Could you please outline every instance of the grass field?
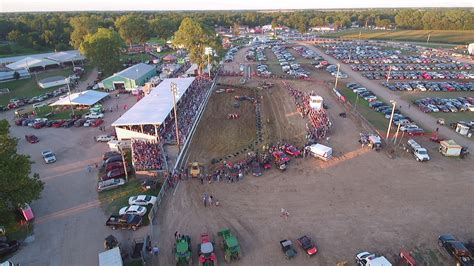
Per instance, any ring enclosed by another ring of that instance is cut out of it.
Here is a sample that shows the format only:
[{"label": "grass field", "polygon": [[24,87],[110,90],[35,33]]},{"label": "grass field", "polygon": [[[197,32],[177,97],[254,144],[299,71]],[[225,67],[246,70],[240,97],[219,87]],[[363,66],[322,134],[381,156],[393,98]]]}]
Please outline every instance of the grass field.
[{"label": "grass field", "polygon": [[[30,98],[34,96],[40,95],[54,90],[59,87],[54,87],[46,89],[40,88],[37,84],[35,75],[33,74],[31,78],[14,81],[5,82],[0,84],[0,88],[8,88],[11,93],[0,96],[0,105],[4,105],[8,104],[9,100],[13,98],[25,97]],[[66,77],[72,74],[72,67],[67,67],[69,68],[56,69],[41,73],[37,75],[37,79],[40,80],[48,77],[57,76],[62,76]],[[85,68],[85,72],[81,79],[81,81],[86,79],[88,75],[92,69],[92,66],[87,65]]]},{"label": "grass field", "polygon": [[443,44],[468,44],[474,42],[474,31],[470,30],[471,31],[441,30],[398,30],[394,31],[376,30],[366,30],[353,29],[349,30],[332,33],[324,34],[323,37],[334,37],[355,38],[355,39],[359,38],[359,32],[361,39],[377,39],[382,40],[405,41],[426,43],[428,37],[430,34],[430,41],[431,45],[437,47]]}]

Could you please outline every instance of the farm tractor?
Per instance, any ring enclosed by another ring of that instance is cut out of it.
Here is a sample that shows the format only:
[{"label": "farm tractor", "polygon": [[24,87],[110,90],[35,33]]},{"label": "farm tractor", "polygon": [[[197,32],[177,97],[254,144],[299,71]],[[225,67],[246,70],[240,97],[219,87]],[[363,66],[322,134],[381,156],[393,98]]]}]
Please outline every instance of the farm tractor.
[{"label": "farm tractor", "polygon": [[222,237],[222,246],[224,250],[224,258],[227,263],[231,262],[232,261],[239,260],[241,257],[241,249],[238,241],[236,237],[231,233],[230,229],[226,228],[225,228],[218,232],[218,235]]},{"label": "farm tractor", "polygon": [[197,162],[192,162],[190,165],[189,170],[189,174],[192,178],[196,178],[200,176],[201,172],[201,167],[199,163]]},{"label": "farm tractor", "polygon": [[201,242],[198,246],[199,264],[201,266],[216,266],[217,264],[217,258],[215,253],[214,250],[215,245],[208,234],[202,234],[201,237]]},{"label": "farm tractor", "polygon": [[189,235],[185,235],[180,237],[180,238],[176,240],[174,251],[175,253],[176,265],[192,265],[191,239]]}]

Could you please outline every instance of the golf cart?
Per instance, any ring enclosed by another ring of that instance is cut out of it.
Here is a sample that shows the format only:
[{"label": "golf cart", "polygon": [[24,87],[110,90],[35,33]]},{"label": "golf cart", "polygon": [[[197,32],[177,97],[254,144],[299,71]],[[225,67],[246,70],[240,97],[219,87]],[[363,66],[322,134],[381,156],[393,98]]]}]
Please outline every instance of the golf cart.
[{"label": "golf cart", "polygon": [[192,178],[194,178],[199,177],[199,176],[201,173],[201,168],[198,162],[193,162],[190,164],[189,173]]},{"label": "golf cart", "polygon": [[182,235],[178,240],[177,238],[174,249],[175,255],[176,265],[192,265],[192,257],[191,244],[191,240],[190,236],[186,235]]},{"label": "golf cart", "polygon": [[217,259],[216,255],[214,251],[214,247],[215,245],[213,241],[211,241],[210,236],[207,234],[201,234],[201,242],[198,246],[199,264],[201,266],[213,266],[217,265]]},{"label": "golf cart", "polygon": [[218,235],[222,237],[222,244],[221,244],[224,250],[224,258],[227,263],[228,263],[235,260],[239,260],[241,257],[241,249],[238,241],[236,237],[231,233],[230,229],[226,228],[225,228],[218,232]]},{"label": "golf cart", "polygon": [[296,256],[297,252],[293,246],[291,240],[285,240],[287,239],[280,241],[280,245],[284,254],[285,254],[286,258],[289,259],[294,258],[292,257]]},{"label": "golf cart", "polygon": [[374,150],[379,151],[381,148],[381,137],[375,134],[370,134],[360,133],[360,137],[359,142],[362,146],[367,145]]}]

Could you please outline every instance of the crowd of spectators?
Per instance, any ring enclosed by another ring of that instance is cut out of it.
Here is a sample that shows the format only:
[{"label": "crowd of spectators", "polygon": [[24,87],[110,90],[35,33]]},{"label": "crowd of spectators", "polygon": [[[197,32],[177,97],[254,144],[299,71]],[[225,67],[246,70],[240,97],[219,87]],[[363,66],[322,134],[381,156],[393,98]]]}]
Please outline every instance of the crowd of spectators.
[{"label": "crowd of spectators", "polygon": [[314,109],[310,106],[310,94],[301,91],[297,89],[290,87],[292,86],[283,80],[284,87],[288,90],[288,93],[294,98],[297,110],[302,117],[308,117],[309,121],[309,124],[307,124],[308,138],[312,139],[317,141],[326,137],[327,133],[331,126],[331,123],[327,115],[326,111],[322,108],[318,110]]},{"label": "crowd of spectators", "polygon": [[163,158],[164,154],[161,148],[160,143],[153,141],[134,140],[132,142],[132,148],[133,156],[132,156],[134,164],[136,170],[160,170],[164,169],[163,164],[164,159]]},{"label": "crowd of spectators", "polygon": [[[186,94],[182,96],[177,105],[178,121],[178,131],[180,143],[183,143],[187,136],[196,117],[198,110],[205,98],[206,93],[210,87],[211,81],[208,77],[199,76],[195,80],[187,90]],[[166,144],[176,144],[176,135],[174,117],[171,116],[165,120],[165,126],[161,130],[161,134],[163,139]]]}]

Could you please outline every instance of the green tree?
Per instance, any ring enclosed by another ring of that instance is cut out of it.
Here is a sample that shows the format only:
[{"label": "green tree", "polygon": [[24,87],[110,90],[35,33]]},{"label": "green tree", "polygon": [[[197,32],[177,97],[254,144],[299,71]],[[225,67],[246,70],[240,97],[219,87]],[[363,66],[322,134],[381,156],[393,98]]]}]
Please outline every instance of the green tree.
[{"label": "green tree", "polygon": [[189,53],[190,58],[192,62],[198,64],[200,72],[207,63],[207,58],[204,54],[205,47],[211,47],[220,54],[222,50],[222,46],[220,40],[216,35],[214,31],[210,29],[205,27],[200,23],[193,19],[186,17],[182,22],[178,30],[174,36],[173,44],[177,46],[181,46],[187,49]]},{"label": "green tree", "polygon": [[116,71],[120,68],[120,59],[119,59],[121,51],[124,45],[123,41],[117,32],[111,29],[99,28],[97,32],[93,34],[88,34],[85,38],[83,42],[80,46],[80,52],[84,54],[92,63],[107,73],[112,73]]},{"label": "green tree", "polygon": [[9,136],[9,123],[5,120],[1,120],[0,123],[0,224],[8,224],[13,220],[14,214],[14,210],[25,203],[30,203],[34,200],[39,199],[42,189],[43,191],[44,183],[39,179],[39,175],[35,173],[31,178],[31,163],[29,156],[25,155],[21,155],[17,153],[17,149],[18,139]]},{"label": "green tree", "polygon": [[94,33],[97,31],[98,25],[99,22],[97,17],[93,16],[79,16],[77,17],[73,17],[70,21],[70,25],[72,26],[73,30],[70,35],[70,40],[73,47],[77,49],[81,46],[80,45],[84,40],[85,36],[89,34]]},{"label": "green tree", "polygon": [[177,27],[175,23],[169,19],[165,18],[155,18],[149,22],[151,31],[153,34],[162,39],[166,40],[173,36],[173,34],[177,29]]},{"label": "green tree", "polygon": [[144,44],[148,40],[149,36],[149,26],[148,22],[142,17],[135,15],[126,15],[118,18],[115,25],[118,30],[121,37],[131,46],[135,42],[139,42],[137,43]]}]

